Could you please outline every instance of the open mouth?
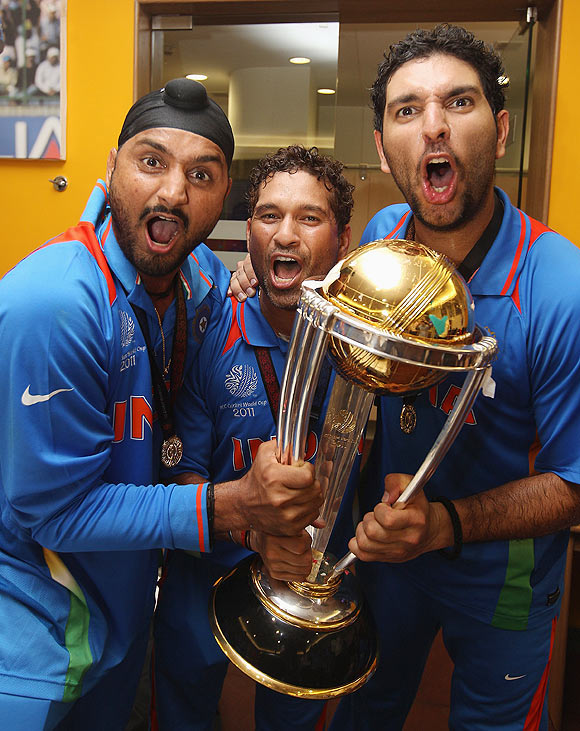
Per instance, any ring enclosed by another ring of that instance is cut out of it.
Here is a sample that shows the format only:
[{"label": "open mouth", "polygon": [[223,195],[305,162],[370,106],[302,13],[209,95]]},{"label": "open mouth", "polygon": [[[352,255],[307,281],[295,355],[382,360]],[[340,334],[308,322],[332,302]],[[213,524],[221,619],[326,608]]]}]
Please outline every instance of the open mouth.
[{"label": "open mouth", "polygon": [[444,205],[450,202],[455,196],[457,184],[457,173],[454,160],[450,155],[441,153],[430,154],[424,161],[423,174],[423,193],[427,202],[436,205]]},{"label": "open mouth", "polygon": [[290,284],[298,277],[302,270],[301,264],[297,261],[289,257],[277,256],[273,261],[272,267],[273,273],[273,277],[275,284],[279,286],[281,285]]},{"label": "open mouth", "polygon": [[427,163],[426,169],[428,181],[435,192],[440,193],[444,192],[450,185],[454,176],[454,172],[448,160],[444,158],[436,158]]},{"label": "open mouth", "polygon": [[147,221],[147,230],[152,243],[161,246],[168,246],[176,236],[179,230],[179,223],[174,219],[166,217],[162,215],[156,215]]}]

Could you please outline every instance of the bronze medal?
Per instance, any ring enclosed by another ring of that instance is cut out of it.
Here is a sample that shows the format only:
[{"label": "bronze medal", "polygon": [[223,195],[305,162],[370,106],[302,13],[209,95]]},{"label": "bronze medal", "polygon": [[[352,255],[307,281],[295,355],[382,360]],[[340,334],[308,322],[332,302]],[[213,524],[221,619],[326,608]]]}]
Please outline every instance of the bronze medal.
[{"label": "bronze medal", "polygon": [[168,468],[172,468],[179,464],[183,454],[183,445],[181,440],[176,434],[163,441],[161,449],[161,459],[164,466]]},{"label": "bronze medal", "polygon": [[404,402],[403,405],[400,416],[400,427],[404,434],[411,434],[415,429],[417,421],[417,416],[415,408],[413,404],[408,402]]}]

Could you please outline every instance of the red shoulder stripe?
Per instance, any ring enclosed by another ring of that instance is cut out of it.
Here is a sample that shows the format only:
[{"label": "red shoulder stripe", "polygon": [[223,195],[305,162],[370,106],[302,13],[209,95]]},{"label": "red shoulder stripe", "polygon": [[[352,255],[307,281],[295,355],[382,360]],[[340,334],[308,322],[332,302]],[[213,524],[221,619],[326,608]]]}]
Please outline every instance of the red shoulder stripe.
[{"label": "red shoulder stripe", "polygon": [[524,243],[526,232],[526,222],[522,211],[518,211],[520,218],[520,236],[514,258],[506,281],[500,293],[501,295],[505,295],[511,286],[520,258]]},{"label": "red shoulder stripe", "polygon": [[109,202],[108,201],[108,193],[107,188],[103,185],[102,185],[100,181],[97,181],[96,186],[102,190],[105,196],[105,203]]},{"label": "red shoulder stripe", "polygon": [[553,231],[549,227],[538,221],[534,219],[530,218],[531,231],[530,240],[528,250],[538,238],[544,233]]},{"label": "red shoulder stripe", "polygon": [[402,228],[405,222],[412,212],[409,210],[404,214],[396,225],[390,233],[383,238],[388,239],[395,238],[396,236]]},{"label": "red shoulder stripe", "polygon": [[[515,257],[507,280],[501,293],[504,294],[509,290],[519,258],[523,245],[523,241],[525,237],[525,220],[522,212],[519,211],[522,225],[522,230]],[[534,219],[528,217],[530,222],[530,238],[528,246],[528,251],[534,243],[543,233],[551,231],[551,229],[543,224]],[[511,296],[514,303],[521,315],[521,305],[519,297],[519,276]]]},{"label": "red shoulder stripe", "polygon": [[513,291],[511,297],[519,313],[521,314],[521,305],[519,297],[519,276],[518,278]]},{"label": "red shoulder stripe", "polygon": [[190,254],[198,266],[200,276],[211,289],[212,286],[212,282],[206,277],[201,268],[199,264],[199,261],[196,256],[192,253]]},{"label": "red shoulder stripe", "polygon": [[97,264],[103,273],[107,282],[110,306],[116,300],[116,287],[107,260],[96,236],[94,228],[92,224],[88,222],[81,222],[75,226],[70,228],[65,232],[47,242],[44,246],[71,241],[78,241],[83,244],[96,260]]},{"label": "red shoulder stripe", "polygon": [[222,355],[228,351],[234,344],[238,340],[242,337],[242,334],[238,324],[236,315],[237,311],[238,301],[235,297],[231,296],[230,299],[232,307],[232,319],[228,336]]},{"label": "red shoulder stripe", "polygon": [[245,301],[241,303],[240,309],[240,313],[241,331],[242,329],[243,336],[248,343],[249,341],[246,331],[245,326],[244,312],[245,308]]}]

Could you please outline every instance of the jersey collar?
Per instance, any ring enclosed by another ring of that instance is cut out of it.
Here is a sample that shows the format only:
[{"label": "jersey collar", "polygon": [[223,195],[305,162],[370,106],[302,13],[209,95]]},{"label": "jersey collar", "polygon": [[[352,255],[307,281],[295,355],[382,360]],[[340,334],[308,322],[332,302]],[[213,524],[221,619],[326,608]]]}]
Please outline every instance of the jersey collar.
[{"label": "jersey collar", "polygon": [[507,195],[500,188],[495,189],[503,203],[504,209],[502,223],[495,239],[479,268],[472,277],[469,286],[473,295],[499,295],[510,296],[513,292],[524,264],[530,241],[531,230],[530,219],[521,211],[512,205]]},{"label": "jersey collar", "polygon": [[278,337],[267,321],[262,313],[258,295],[247,299],[237,307],[237,320],[242,336],[247,343],[254,347],[276,347],[285,352],[287,349],[288,342]]},{"label": "jersey collar", "polygon": [[[519,275],[524,264],[526,254],[529,246],[531,233],[530,220],[524,213],[512,205],[507,195],[496,186],[495,190],[503,204],[503,218],[497,235],[481,264],[469,281],[469,289],[473,295],[501,295],[510,296],[513,292]],[[411,219],[410,215],[404,222],[404,230],[406,234]],[[400,228],[396,235],[403,235]]]}]

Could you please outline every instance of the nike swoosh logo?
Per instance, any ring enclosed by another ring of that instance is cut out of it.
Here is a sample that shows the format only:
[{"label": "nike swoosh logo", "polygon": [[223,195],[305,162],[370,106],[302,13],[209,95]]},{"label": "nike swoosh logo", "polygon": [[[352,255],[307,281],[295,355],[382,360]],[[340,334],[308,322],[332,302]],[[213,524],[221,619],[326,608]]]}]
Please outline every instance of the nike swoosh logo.
[{"label": "nike swoosh logo", "polygon": [[48,394],[44,394],[34,395],[30,394],[30,383],[23,393],[21,399],[21,403],[25,406],[30,406],[39,403],[46,402],[54,396],[60,393],[75,390],[72,388],[68,388],[58,389]]},{"label": "nike swoosh logo", "polygon": [[505,675],[504,678],[506,681],[517,680],[526,677],[526,675],[515,676],[511,676],[509,673]]}]

